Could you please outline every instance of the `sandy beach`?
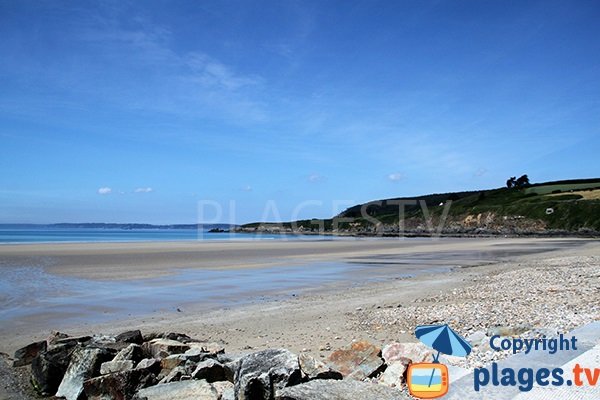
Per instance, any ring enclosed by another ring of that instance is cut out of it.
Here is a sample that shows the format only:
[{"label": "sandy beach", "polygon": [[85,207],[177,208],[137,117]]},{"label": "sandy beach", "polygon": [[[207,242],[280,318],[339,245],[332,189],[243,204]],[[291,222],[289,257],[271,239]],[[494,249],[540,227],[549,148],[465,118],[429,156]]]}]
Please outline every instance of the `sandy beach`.
[{"label": "sandy beach", "polygon": [[[220,341],[233,351],[283,346],[295,351],[306,350],[319,355],[327,349],[345,345],[355,339],[366,338],[380,342],[395,340],[413,340],[409,327],[373,323],[362,314],[373,315],[381,309],[404,307],[419,299],[449,293],[510,271],[524,270],[549,258],[600,256],[600,245],[597,241],[577,239],[497,239],[375,239],[328,241],[234,242],[4,245],[0,247],[1,272],[5,281],[29,263],[37,265],[33,278],[25,273],[14,285],[44,275],[41,284],[54,285],[43,304],[33,304],[36,296],[44,296],[41,288],[31,293],[9,290],[10,298],[4,302],[4,319],[0,328],[0,351],[10,354],[17,348],[33,340],[44,339],[52,329],[72,334],[115,333],[135,326],[146,331],[181,331],[207,340]],[[236,277],[241,272],[243,277],[261,276],[254,284],[227,288],[221,280]],[[180,280],[199,279],[208,272],[216,274],[214,281],[190,286],[181,284]],[[120,285],[135,285],[137,292],[129,299],[110,299],[115,293],[133,287]],[[158,289],[165,285],[180,295],[174,303],[163,307],[171,300]],[[84,287],[87,296],[70,292],[74,286]],[[70,283],[65,293],[62,289],[63,279]],[[123,302],[136,303],[130,308],[118,305]],[[212,298],[201,297],[202,292],[214,293]],[[62,304],[49,305],[58,296]],[[229,275],[217,275],[220,269]],[[36,312],[26,312],[29,306]]]},{"label": "sandy beach", "polygon": [[[0,397],[17,400],[33,398],[27,370],[8,368],[14,350],[34,341],[43,340],[55,329],[71,335],[115,334],[132,329],[140,329],[144,332],[181,332],[201,340],[218,343],[235,355],[271,348],[282,348],[324,359],[333,351],[361,339],[381,346],[393,342],[415,342],[413,332],[415,325],[448,322],[465,337],[498,326],[544,332],[564,332],[600,319],[600,275],[600,241],[578,239],[497,239],[442,239],[274,242],[9,245],[0,247],[1,272],[2,276],[0,340]],[[478,350],[456,364],[469,368],[481,366],[508,354]],[[123,298],[121,291],[131,291],[138,291]],[[213,274],[213,281],[206,281],[207,274]],[[205,292],[218,295],[206,297]]]},{"label": "sandy beach", "polygon": [[3,265],[29,265],[42,266],[48,273],[97,280],[120,280],[150,278],[172,274],[179,269],[235,269],[304,264],[312,262],[335,260],[348,261],[386,256],[400,256],[419,253],[436,254],[452,252],[467,252],[484,261],[488,255],[494,257],[557,249],[583,242],[577,239],[545,239],[433,238],[367,238],[363,239],[349,238],[344,240],[337,240],[227,241],[152,242],[130,243],[61,243],[0,245],[0,259]]}]

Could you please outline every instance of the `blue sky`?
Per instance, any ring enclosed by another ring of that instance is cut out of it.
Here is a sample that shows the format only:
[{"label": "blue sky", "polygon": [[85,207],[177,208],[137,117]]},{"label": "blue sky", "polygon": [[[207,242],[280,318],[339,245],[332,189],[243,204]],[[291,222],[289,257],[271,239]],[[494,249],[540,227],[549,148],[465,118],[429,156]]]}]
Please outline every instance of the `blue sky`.
[{"label": "blue sky", "polygon": [[[502,186],[507,177],[527,173],[533,182],[600,176],[597,159],[600,146],[600,3],[593,1],[261,1],[129,1],[1,1],[0,9],[0,223],[109,222],[192,223],[198,220],[198,203],[206,199],[223,205],[223,222],[298,217],[328,217],[354,203],[383,198]],[[216,218],[207,210],[205,220]]]}]

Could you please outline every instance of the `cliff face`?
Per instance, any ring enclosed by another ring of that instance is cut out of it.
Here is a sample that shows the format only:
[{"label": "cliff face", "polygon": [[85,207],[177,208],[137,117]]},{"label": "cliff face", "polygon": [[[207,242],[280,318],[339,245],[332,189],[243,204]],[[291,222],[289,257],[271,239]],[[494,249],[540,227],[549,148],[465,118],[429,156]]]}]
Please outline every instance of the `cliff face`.
[{"label": "cliff face", "polygon": [[359,233],[363,232],[371,234],[383,233],[389,235],[395,235],[404,233],[410,235],[434,235],[438,234],[455,235],[482,235],[486,234],[495,235],[537,234],[558,233],[558,230],[549,229],[546,222],[519,216],[501,216],[489,211],[484,213],[448,216],[444,219],[439,216],[432,217],[428,219],[416,217],[408,218],[396,224],[384,224],[378,227],[374,225],[362,228],[348,230],[347,233]]}]

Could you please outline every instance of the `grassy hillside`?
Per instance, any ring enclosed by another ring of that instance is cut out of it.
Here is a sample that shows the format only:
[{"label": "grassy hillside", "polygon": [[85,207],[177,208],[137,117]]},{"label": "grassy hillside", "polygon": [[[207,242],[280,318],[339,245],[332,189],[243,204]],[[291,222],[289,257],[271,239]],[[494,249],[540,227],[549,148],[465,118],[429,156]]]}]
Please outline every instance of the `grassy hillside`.
[{"label": "grassy hillside", "polygon": [[[548,182],[529,186],[525,188],[504,188],[474,192],[452,193],[418,197],[426,202],[430,216],[434,219],[441,218],[444,207],[439,204],[453,200],[448,207],[448,218],[450,225],[460,223],[465,227],[474,226],[481,228],[497,229],[509,224],[522,229],[564,230],[568,231],[589,230],[600,231],[600,179],[583,180]],[[398,223],[398,206],[375,206],[366,209],[384,223]],[[425,214],[420,206],[406,207],[406,219],[423,219]],[[346,211],[342,216],[355,215],[360,205]]]},{"label": "grassy hillside", "polygon": [[[298,221],[281,225],[277,229],[300,231],[318,230],[320,225],[327,231],[336,230],[340,232],[357,233],[373,232],[378,221],[378,228],[393,233],[400,230],[399,225],[406,231],[420,233],[442,226],[445,233],[540,233],[556,231],[581,232],[600,232],[600,179],[593,179],[547,182],[529,185],[523,188],[503,188],[479,191],[434,194],[409,198],[399,198],[376,201],[351,207],[332,219]],[[243,226],[246,230],[261,229],[270,229],[264,224],[256,223]],[[403,219],[400,212],[399,202],[403,203]]]}]

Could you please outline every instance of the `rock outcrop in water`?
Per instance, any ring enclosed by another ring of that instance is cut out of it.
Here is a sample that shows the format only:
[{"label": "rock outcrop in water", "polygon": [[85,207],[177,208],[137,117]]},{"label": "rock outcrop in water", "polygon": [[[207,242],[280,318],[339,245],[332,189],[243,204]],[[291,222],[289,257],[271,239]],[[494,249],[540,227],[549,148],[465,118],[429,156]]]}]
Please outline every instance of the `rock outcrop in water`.
[{"label": "rock outcrop in water", "polygon": [[[175,333],[142,335],[140,331],[129,331],[116,336],[70,337],[63,334],[53,334],[45,341],[31,344],[15,352],[14,366],[31,365],[31,382],[39,395],[60,397],[69,400],[107,400],[112,399],[159,400],[165,399],[248,400],[359,399],[409,399],[408,394],[392,386],[401,386],[404,370],[396,365],[392,370],[392,378],[382,379],[387,366],[379,348],[367,342],[358,342],[345,349],[335,350],[327,361],[317,360],[307,354],[296,355],[285,349],[269,349],[247,354],[229,354],[217,343],[201,342],[182,334]],[[412,361],[407,356],[393,362],[407,364]]]}]

